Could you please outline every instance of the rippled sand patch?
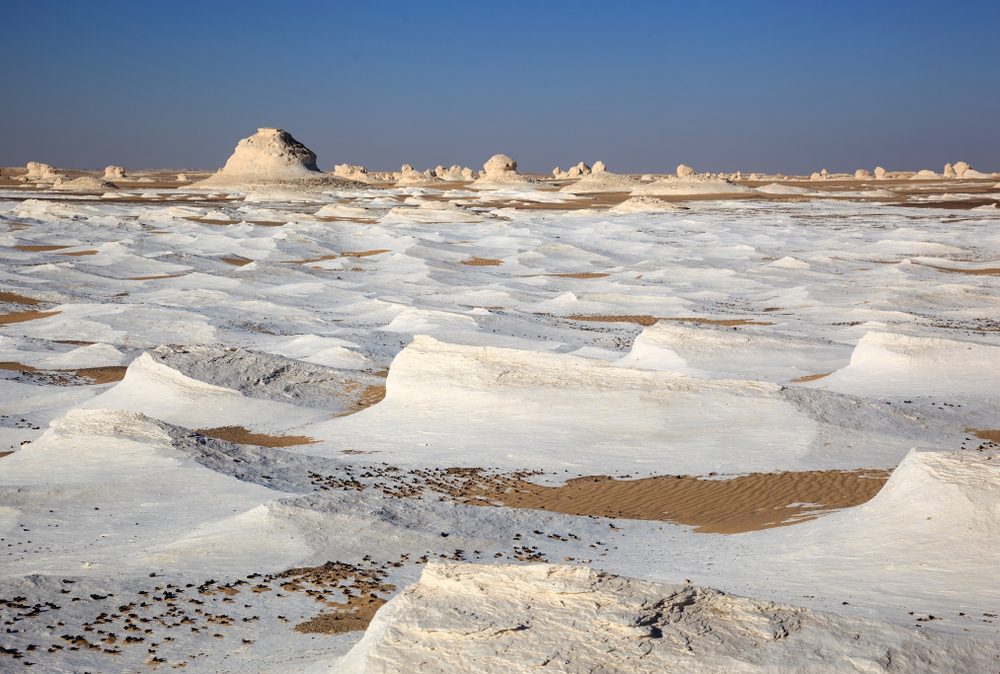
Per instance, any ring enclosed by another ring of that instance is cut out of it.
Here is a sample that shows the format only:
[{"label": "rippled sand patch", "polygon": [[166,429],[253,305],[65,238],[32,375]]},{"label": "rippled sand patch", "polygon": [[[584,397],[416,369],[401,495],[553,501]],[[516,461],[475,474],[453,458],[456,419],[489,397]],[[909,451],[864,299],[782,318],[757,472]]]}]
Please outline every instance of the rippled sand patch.
[{"label": "rippled sand patch", "polygon": [[461,262],[463,265],[472,266],[499,266],[503,264],[503,261],[499,259],[489,258],[483,258],[474,256]]},{"label": "rippled sand patch", "polygon": [[828,372],[826,373],[820,373],[807,375],[791,380],[793,384],[794,383],[806,383],[818,380],[829,376],[833,372]]},{"label": "rippled sand patch", "polygon": [[509,507],[537,509],[576,515],[647,520],[661,520],[694,527],[695,532],[731,534],[789,525],[812,519],[830,510],[858,505],[873,498],[888,478],[889,470],[858,470],[854,471],[813,471],[752,474],[728,479],[710,479],[688,476],[662,476],[631,480],[621,480],[601,476],[576,478],[560,486],[546,486],[520,481],[515,486],[487,496]]},{"label": "rippled sand patch", "polygon": [[39,300],[8,291],[0,291],[0,302],[30,306],[36,306],[42,303]]},{"label": "rippled sand patch", "polygon": [[41,319],[53,316],[62,312],[54,311],[49,312],[39,311],[22,311],[20,312],[12,312],[4,314],[0,314],[0,325],[11,324]]},{"label": "rippled sand patch", "polygon": [[254,261],[252,260],[236,256],[225,256],[220,258],[220,260],[228,264],[235,266],[244,266]]},{"label": "rippled sand patch", "polygon": [[127,277],[126,280],[138,281],[155,280],[174,278],[180,277],[185,275],[185,273],[180,273],[176,274],[167,274],[159,275],[143,276]]},{"label": "rippled sand patch", "polygon": [[32,380],[38,383],[66,386],[81,384],[105,384],[120,381],[124,378],[126,371],[126,366],[107,366],[80,368],[50,369],[44,369],[13,361],[0,362],[0,370],[14,371],[27,376]]},{"label": "rippled sand patch", "polygon": [[580,273],[554,273],[546,274],[546,276],[576,279],[590,279],[605,278],[609,276],[609,273],[587,272]]},{"label": "rippled sand patch", "polygon": [[710,325],[716,325],[726,327],[743,326],[747,325],[760,326],[773,325],[773,322],[759,321],[748,319],[716,319],[700,317],[656,317],[649,315],[569,315],[568,319],[572,320],[594,322],[623,322],[634,323],[648,327],[659,321],[685,322]]},{"label": "rippled sand patch", "polygon": [[358,251],[343,251],[340,255],[347,257],[356,257],[356,258],[372,256],[390,252],[389,249],[372,249],[374,250]]},{"label": "rippled sand patch", "polygon": [[48,252],[62,250],[70,246],[48,245],[15,245],[14,249],[24,252]]},{"label": "rippled sand patch", "polygon": [[315,439],[308,436],[286,435],[274,435],[253,432],[242,426],[223,426],[214,428],[196,429],[198,434],[239,444],[247,444],[275,448],[316,443]]},{"label": "rippled sand patch", "polygon": [[972,428],[966,430],[976,436],[977,438],[1000,444],[1000,429],[970,429]]},{"label": "rippled sand patch", "polygon": [[1000,268],[996,267],[988,268],[956,268],[929,264],[924,265],[939,271],[949,273],[977,275],[1000,276]]}]

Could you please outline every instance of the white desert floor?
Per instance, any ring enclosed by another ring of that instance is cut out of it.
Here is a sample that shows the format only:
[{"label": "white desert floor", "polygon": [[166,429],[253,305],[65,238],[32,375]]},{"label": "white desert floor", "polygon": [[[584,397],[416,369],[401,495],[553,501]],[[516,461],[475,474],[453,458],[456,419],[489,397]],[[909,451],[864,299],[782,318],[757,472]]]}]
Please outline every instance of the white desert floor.
[{"label": "white desert floor", "polygon": [[[689,211],[615,214],[567,194],[530,186],[494,191],[403,189],[302,193],[279,189],[217,194],[152,189],[93,196],[0,190],[0,269],[4,315],[0,332],[0,464],[0,671],[61,671],[424,671],[794,671],[997,671],[1000,663],[1000,466],[1000,349],[1000,209],[924,208],[966,199],[959,184],[951,192],[878,203],[892,188],[858,188],[839,196],[769,188],[769,199],[691,200]],[[810,512],[791,524],[739,533],[704,533],[671,517],[611,518],[471,502],[466,480],[509,476],[551,486],[579,476],[698,476],[721,479],[750,474],[894,468],[878,495],[857,507]],[[88,368],[124,367],[124,379],[96,383]],[[372,611],[394,596],[366,633]],[[595,612],[580,595],[609,606]]]}]

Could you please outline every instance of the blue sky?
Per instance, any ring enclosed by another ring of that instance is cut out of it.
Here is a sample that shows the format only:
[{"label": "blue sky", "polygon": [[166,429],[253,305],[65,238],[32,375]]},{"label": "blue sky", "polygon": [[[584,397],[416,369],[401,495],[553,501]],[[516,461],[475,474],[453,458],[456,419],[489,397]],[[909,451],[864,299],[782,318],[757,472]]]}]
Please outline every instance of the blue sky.
[{"label": "blue sky", "polygon": [[458,163],[477,167],[494,152],[510,153],[525,169],[541,171],[600,158],[616,171],[664,171],[683,161],[703,170],[852,170],[857,167],[936,168],[948,161],[965,160],[982,169],[1000,170],[1000,2],[598,2],[290,2],[157,0],[89,2],[36,0],[4,4],[0,26],[0,92],[0,165],[20,165],[32,159],[69,167],[218,167],[238,141],[260,126],[282,126],[318,153],[321,169],[346,161],[380,169]]}]

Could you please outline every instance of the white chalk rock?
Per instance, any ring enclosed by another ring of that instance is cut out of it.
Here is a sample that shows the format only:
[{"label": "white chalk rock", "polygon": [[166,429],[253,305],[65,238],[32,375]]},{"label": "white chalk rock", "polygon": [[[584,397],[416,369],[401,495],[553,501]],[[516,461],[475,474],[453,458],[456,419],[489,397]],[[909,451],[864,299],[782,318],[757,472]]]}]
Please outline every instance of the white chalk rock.
[{"label": "white chalk rock", "polygon": [[339,177],[364,183],[372,182],[372,178],[368,175],[368,171],[365,167],[358,165],[342,164],[338,164],[334,166],[333,174]]},{"label": "white chalk rock", "polygon": [[676,176],[679,178],[686,178],[695,175],[695,169],[690,166],[683,164],[681,164],[676,167]]},{"label": "white chalk rock", "polygon": [[810,176],[810,181],[818,181],[823,180],[823,176],[821,173],[817,172],[813,172]]},{"label": "white chalk rock", "polygon": [[874,170],[873,174],[877,180],[882,180],[887,178],[887,171],[883,167],[877,166]]},{"label": "white chalk rock", "polygon": [[962,178],[965,174],[971,167],[968,163],[963,161],[960,161],[955,163],[953,167],[957,177]]},{"label": "white chalk rock", "polygon": [[27,173],[20,179],[23,181],[37,183],[52,183],[59,179],[66,177],[49,164],[38,162],[28,162],[26,165]]},{"label": "white chalk rock", "polygon": [[125,179],[127,176],[125,169],[121,166],[109,165],[104,170],[104,179],[109,181]]},{"label": "white chalk rock", "polygon": [[633,196],[628,199],[620,203],[609,209],[610,213],[620,214],[670,212],[690,210],[687,207],[678,205],[653,196]]},{"label": "white chalk rock", "polygon": [[913,180],[932,180],[937,179],[941,177],[933,171],[928,169],[922,169],[913,174],[910,179]]},{"label": "white chalk rock", "polygon": [[854,176],[856,180],[862,180],[869,179],[871,176],[870,172],[865,169],[860,169],[860,168],[855,171]]},{"label": "white chalk rock", "polygon": [[408,164],[404,164],[401,168],[399,175],[395,182],[397,186],[424,186],[431,185],[440,181],[430,170],[418,171]]},{"label": "white chalk rock", "polygon": [[298,186],[349,187],[358,186],[358,183],[323,173],[317,167],[315,153],[284,130],[273,128],[259,128],[256,134],[240,141],[223,168],[205,180],[195,183],[192,187],[230,186],[234,187],[259,185],[292,184]]},{"label": "white chalk rock", "polygon": [[641,183],[628,176],[607,172],[604,162],[597,162],[589,175],[584,175],[577,181],[561,188],[561,192],[578,195],[619,192],[629,192]]},{"label": "white chalk rock", "polygon": [[189,178],[188,177],[185,173],[178,173],[175,178],[177,182],[188,182]]},{"label": "white chalk rock", "polygon": [[92,176],[82,176],[72,180],[67,180],[63,178],[57,178],[52,185],[52,189],[64,191],[101,191],[117,189],[115,185],[102,179]]},{"label": "white chalk rock", "polygon": [[486,187],[506,184],[531,182],[529,179],[517,173],[517,162],[505,154],[495,154],[484,165],[482,174],[473,185]]},{"label": "white chalk rock", "polygon": [[931,674],[960,671],[993,671],[1000,653],[1000,642],[895,625],[872,619],[847,617],[788,604],[737,596],[689,583],[665,584],[623,577],[578,566],[542,564],[520,565],[488,565],[430,562],[417,582],[396,596],[378,611],[361,641],[327,670],[341,674],[379,674],[475,672],[481,674],[542,671],[597,672],[604,674],[737,672],[748,674],[782,672],[889,671],[882,663],[890,662],[893,670]]},{"label": "white chalk rock", "polygon": [[953,179],[958,177],[956,172],[952,164],[946,163],[942,172],[943,177],[949,179]]}]

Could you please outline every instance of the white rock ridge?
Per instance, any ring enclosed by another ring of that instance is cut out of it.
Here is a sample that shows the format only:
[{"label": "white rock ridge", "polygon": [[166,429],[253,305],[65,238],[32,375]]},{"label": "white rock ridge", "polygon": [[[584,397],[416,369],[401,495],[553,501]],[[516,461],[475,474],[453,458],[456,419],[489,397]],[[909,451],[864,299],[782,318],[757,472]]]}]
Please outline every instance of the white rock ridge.
[{"label": "white rock ridge", "polygon": [[927,672],[986,671],[996,666],[1000,644],[815,611],[791,605],[740,597],[689,584],[669,585],[625,578],[580,567],[547,564],[482,566],[431,562],[418,581],[379,610],[362,640],[329,670],[343,674],[476,672],[480,674],[539,671],[620,673],[655,672]]}]

